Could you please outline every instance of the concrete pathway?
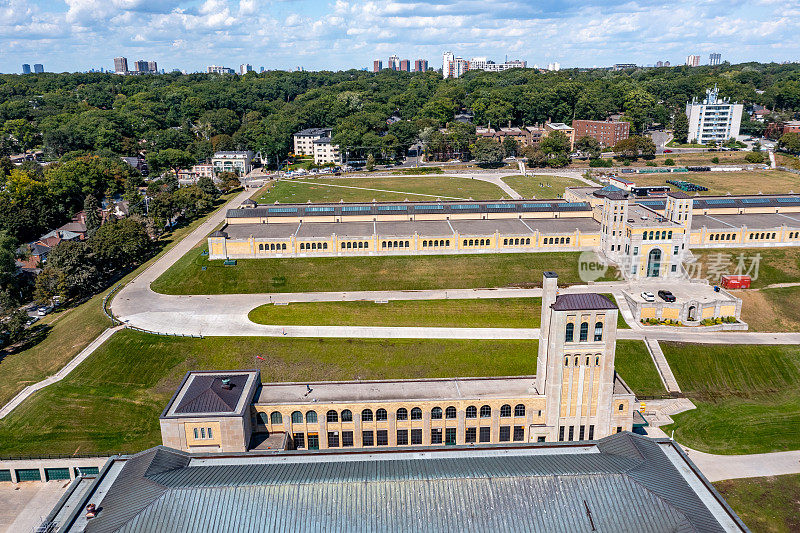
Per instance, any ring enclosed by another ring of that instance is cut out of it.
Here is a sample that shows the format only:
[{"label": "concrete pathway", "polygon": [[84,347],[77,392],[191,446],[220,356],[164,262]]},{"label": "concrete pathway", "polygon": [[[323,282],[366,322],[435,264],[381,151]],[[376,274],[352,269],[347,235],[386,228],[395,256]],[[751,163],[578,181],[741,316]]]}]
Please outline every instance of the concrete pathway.
[{"label": "concrete pathway", "polygon": [[679,393],[681,391],[661,348],[657,340],[645,336],[644,341],[658,372],[662,382],[669,393]]},{"label": "concrete pathway", "polygon": [[55,374],[37,383],[26,387],[0,409],[0,420],[6,416],[21,403],[37,391],[49,385],[62,380],[109,338],[117,331],[123,328],[123,326],[119,326],[112,328],[108,328]]},{"label": "concrete pathway", "polygon": [[699,468],[706,477],[712,482],[730,479],[758,477],[800,473],[800,450],[783,452],[747,455],[717,455],[705,453],[683,446],[682,447],[689,457]]}]

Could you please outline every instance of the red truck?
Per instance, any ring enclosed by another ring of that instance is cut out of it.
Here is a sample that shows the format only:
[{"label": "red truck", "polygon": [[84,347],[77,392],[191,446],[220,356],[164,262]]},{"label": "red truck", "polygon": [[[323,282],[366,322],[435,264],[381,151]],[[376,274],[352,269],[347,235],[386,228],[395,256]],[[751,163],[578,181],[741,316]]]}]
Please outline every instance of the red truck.
[{"label": "red truck", "polygon": [[750,288],[751,282],[751,277],[748,275],[723,275],[721,279],[721,284],[723,288],[728,289],[745,289]]}]

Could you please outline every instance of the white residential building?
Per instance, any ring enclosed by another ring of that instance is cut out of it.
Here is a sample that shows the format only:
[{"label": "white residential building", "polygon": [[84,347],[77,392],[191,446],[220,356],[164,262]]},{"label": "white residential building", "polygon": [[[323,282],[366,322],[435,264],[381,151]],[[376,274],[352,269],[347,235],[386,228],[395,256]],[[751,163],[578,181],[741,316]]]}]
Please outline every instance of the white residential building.
[{"label": "white residential building", "polygon": [[314,164],[320,165],[330,163],[341,163],[341,156],[339,148],[339,145],[333,144],[330,137],[323,137],[313,141]]},{"label": "white residential building", "polygon": [[207,66],[207,73],[224,74],[233,74],[236,72],[232,69],[227,67],[215,65]]},{"label": "white residential building", "polygon": [[508,61],[501,63],[497,63],[484,57],[475,57],[469,63],[469,70],[481,70],[491,72],[499,72],[514,68],[525,68],[527,64],[525,61],[516,60]]},{"label": "white residential building", "polygon": [[686,61],[686,65],[691,67],[695,67],[699,66],[700,62],[700,56],[698,55],[688,55]]},{"label": "white residential building", "polygon": [[713,89],[706,89],[706,98],[701,102],[694,100],[686,105],[686,112],[689,123],[689,131],[688,138],[690,142],[696,142],[703,144],[713,141],[719,143],[739,136],[743,104],[730,103],[729,99],[719,99],[718,90],[716,84]]},{"label": "white residential building", "polygon": [[253,66],[250,64],[241,64],[239,70],[240,75],[244,75],[249,72],[253,71]]},{"label": "white residential building", "polygon": [[322,138],[329,138],[332,134],[332,128],[308,128],[298,132],[293,135],[294,147],[293,151],[295,155],[299,155],[314,156],[314,142]]},{"label": "white residential building", "polygon": [[215,177],[221,172],[225,171],[232,172],[241,177],[249,173],[252,169],[253,151],[221,151],[215,153],[212,159],[213,172]]},{"label": "white residential building", "polygon": [[444,78],[458,78],[469,70],[470,70],[470,62],[460,57],[456,57],[452,52],[445,52],[443,55],[443,67],[442,72]]}]

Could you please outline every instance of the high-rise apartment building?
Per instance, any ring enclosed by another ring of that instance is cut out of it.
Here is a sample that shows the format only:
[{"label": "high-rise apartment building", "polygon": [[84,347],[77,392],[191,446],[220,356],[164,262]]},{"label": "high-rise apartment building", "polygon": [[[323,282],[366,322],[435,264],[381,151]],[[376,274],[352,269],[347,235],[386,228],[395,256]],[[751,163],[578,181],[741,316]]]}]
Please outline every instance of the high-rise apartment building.
[{"label": "high-rise apartment building", "polygon": [[148,68],[148,72],[151,73],[158,73],[157,61],[149,61],[147,62]]},{"label": "high-rise apartment building", "polygon": [[42,73],[44,72],[44,68],[42,64],[34,64],[34,73]]},{"label": "high-rise apartment building", "polygon": [[410,72],[410,60],[408,59],[404,59],[400,61],[400,66],[399,70],[405,72]]},{"label": "high-rise apartment building", "polygon": [[235,71],[232,69],[227,67],[215,65],[207,66],[207,73],[222,74],[235,74]]},{"label": "high-rise apartment building", "polygon": [[709,56],[709,64],[712,66],[717,66],[721,64],[721,54],[719,53],[711,53]]},{"label": "high-rise apartment building", "polygon": [[395,53],[388,58],[388,61],[387,68],[395,71],[400,70],[400,60],[399,58]]},{"label": "high-rise apartment building", "polygon": [[729,99],[720,99],[716,84],[713,89],[706,89],[706,98],[701,102],[694,100],[686,105],[686,112],[689,123],[688,139],[692,142],[703,144],[713,141],[719,143],[738,136],[743,108],[743,104],[730,103]]},{"label": "high-rise apartment building", "polygon": [[428,69],[428,60],[418,59],[414,61],[414,72],[426,72]]},{"label": "high-rise apartment building", "polygon": [[470,69],[470,63],[466,60],[460,57],[455,57],[452,52],[445,52],[443,55],[443,77],[446,78],[452,77],[453,78],[458,78]]},{"label": "high-rise apartment building", "polygon": [[244,75],[249,72],[253,71],[253,66],[250,64],[241,64],[239,69],[239,73],[240,75]]},{"label": "high-rise apartment building", "polygon": [[686,65],[691,67],[695,67],[699,66],[700,60],[700,56],[698,55],[693,55],[695,54],[687,56],[686,63]]},{"label": "high-rise apartment building", "polygon": [[383,69],[383,65],[382,60],[374,60],[373,65],[373,72],[378,72]]},{"label": "high-rise apartment building", "polygon": [[116,74],[126,74],[128,71],[128,63],[126,57],[115,57],[114,60],[114,68]]},{"label": "high-rise apartment building", "polygon": [[22,74],[30,74],[31,72],[31,68],[30,64],[22,64]]}]

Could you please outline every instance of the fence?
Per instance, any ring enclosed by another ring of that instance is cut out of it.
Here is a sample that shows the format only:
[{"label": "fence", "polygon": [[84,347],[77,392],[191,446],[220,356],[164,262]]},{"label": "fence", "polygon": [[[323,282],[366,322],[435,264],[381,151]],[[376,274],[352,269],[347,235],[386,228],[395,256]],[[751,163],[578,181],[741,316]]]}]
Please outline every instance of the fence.
[{"label": "fence", "polygon": [[199,339],[205,338],[201,335],[187,334],[172,333],[160,332],[137,327],[126,324],[123,326],[127,329],[155,335],[173,337],[178,337],[201,338]]},{"label": "fence", "polygon": [[102,302],[103,313],[111,320],[114,325],[124,325],[125,329],[129,329],[145,333],[162,336],[179,337],[204,338],[202,335],[182,334],[159,332],[136,327],[124,323],[114,316],[112,312],[109,311],[108,306],[108,302],[113,296],[122,286],[122,284],[118,284],[105,296]]},{"label": "fence", "polygon": [[113,296],[122,286],[122,284],[118,284],[103,298],[102,305],[103,311],[106,316],[111,320],[113,325],[118,325],[122,323],[121,321],[116,318],[113,314],[109,312],[108,307],[108,303]]}]

